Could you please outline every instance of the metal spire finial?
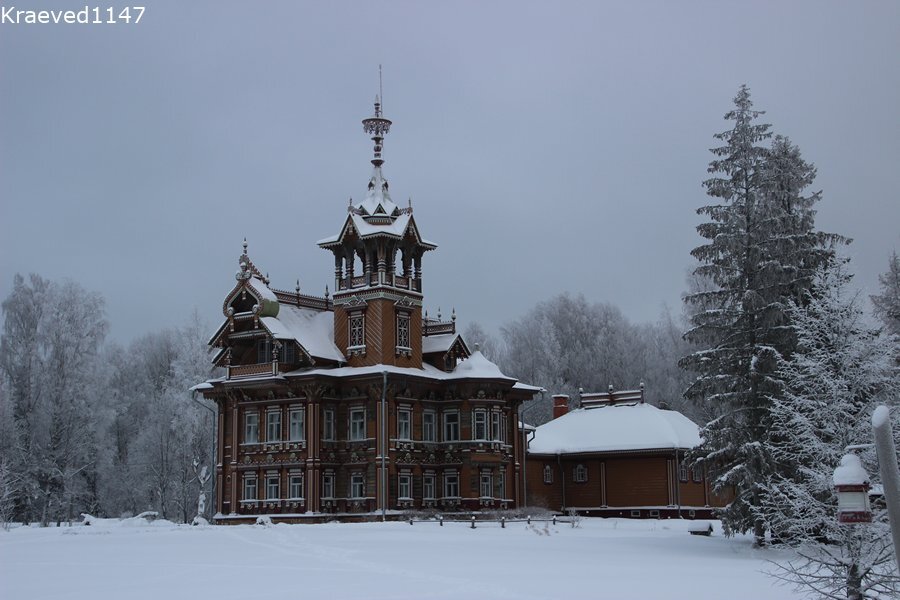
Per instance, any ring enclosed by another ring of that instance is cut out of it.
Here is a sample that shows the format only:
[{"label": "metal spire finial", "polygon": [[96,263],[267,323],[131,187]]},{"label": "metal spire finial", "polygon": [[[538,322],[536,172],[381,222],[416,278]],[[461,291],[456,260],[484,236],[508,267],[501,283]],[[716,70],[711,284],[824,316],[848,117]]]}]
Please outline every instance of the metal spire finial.
[{"label": "metal spire finial", "polygon": [[379,65],[379,94],[375,99],[375,112],[374,116],[363,120],[364,132],[370,135],[374,143],[374,157],[372,161],[373,166],[380,167],[384,162],[381,156],[384,136],[389,132],[392,122],[388,119],[384,118],[382,112],[382,78],[381,65]]}]

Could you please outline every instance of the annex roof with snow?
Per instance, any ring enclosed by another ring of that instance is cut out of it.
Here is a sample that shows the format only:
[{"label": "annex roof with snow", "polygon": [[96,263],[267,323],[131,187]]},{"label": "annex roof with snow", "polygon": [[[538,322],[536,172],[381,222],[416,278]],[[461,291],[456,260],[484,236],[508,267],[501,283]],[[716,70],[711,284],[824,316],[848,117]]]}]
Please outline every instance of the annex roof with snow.
[{"label": "annex roof with snow", "polygon": [[642,389],[626,391],[582,395],[582,406],[536,428],[534,436],[528,447],[529,454],[566,454],[611,453],[658,450],[683,450],[690,449],[700,444],[699,426],[679,412],[661,409],[643,402]]}]

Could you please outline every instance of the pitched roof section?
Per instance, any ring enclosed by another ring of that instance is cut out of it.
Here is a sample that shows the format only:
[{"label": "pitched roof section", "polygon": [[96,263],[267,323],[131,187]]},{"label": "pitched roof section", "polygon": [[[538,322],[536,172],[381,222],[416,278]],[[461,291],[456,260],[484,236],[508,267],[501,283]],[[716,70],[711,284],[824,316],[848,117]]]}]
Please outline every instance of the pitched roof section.
[{"label": "pitched roof section", "polygon": [[698,426],[689,419],[677,411],[662,410],[646,403],[629,403],[625,404],[614,404],[574,410],[538,427],[528,449],[531,454],[559,454],[669,449],[691,449],[701,443]]},{"label": "pitched roof section", "polygon": [[329,311],[319,311],[307,308],[282,304],[278,313],[277,317],[262,317],[259,322],[278,340],[295,340],[311,357],[346,363],[346,359],[334,343],[334,336],[333,313]]}]

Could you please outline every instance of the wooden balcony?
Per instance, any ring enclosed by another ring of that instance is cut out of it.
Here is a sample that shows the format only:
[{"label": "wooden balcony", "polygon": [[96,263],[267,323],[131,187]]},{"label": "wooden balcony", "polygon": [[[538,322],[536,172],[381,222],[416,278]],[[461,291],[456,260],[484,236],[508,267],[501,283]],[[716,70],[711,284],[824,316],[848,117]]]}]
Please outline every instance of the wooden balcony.
[{"label": "wooden balcony", "polygon": [[246,365],[236,365],[226,367],[227,371],[227,379],[256,376],[272,375],[277,374],[277,363],[270,362]]}]

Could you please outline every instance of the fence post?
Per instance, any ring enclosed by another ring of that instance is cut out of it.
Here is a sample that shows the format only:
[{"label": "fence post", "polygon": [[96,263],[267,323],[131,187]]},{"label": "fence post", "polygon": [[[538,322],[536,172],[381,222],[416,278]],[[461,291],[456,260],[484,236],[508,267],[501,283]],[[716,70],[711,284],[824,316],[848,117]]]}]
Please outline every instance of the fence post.
[{"label": "fence post", "polygon": [[476,521],[476,517],[473,515],[471,518],[471,528],[474,529],[476,528],[475,521]]},{"label": "fence post", "polygon": [[505,524],[506,520],[505,517],[501,517],[501,528],[505,528]]},{"label": "fence post", "polygon": [[529,514],[527,517],[527,524],[530,525],[531,523],[531,517]]},{"label": "fence post", "polygon": [[556,525],[557,523],[557,519],[556,515],[554,515],[552,521],[553,525]]},{"label": "fence post", "polygon": [[439,524],[442,528],[443,526],[444,519],[442,515],[439,515],[438,520],[439,518]]}]

